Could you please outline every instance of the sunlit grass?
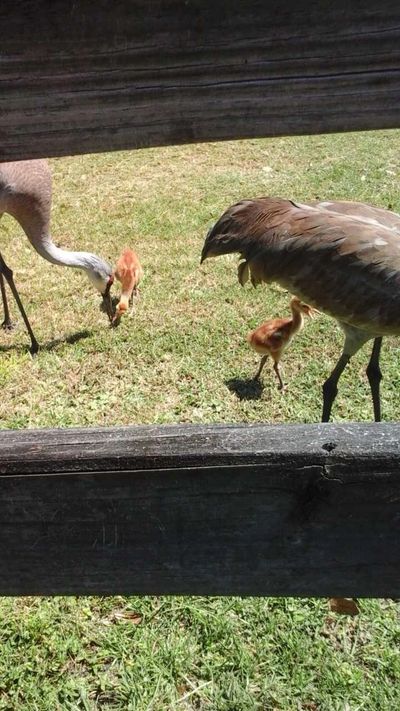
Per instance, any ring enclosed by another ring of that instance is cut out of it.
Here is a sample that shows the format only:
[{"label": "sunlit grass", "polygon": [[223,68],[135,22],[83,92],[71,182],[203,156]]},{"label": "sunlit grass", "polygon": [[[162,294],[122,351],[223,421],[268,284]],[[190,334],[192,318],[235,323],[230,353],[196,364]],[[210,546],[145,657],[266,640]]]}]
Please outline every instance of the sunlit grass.
[{"label": "sunlit grass", "polygon": [[[264,389],[260,399],[240,399],[228,383],[249,378],[255,372],[257,357],[246,346],[246,333],[267,317],[288,314],[288,294],[277,287],[241,288],[237,282],[235,257],[226,257],[199,265],[199,256],[206,231],[227,206],[245,196],[272,194],[303,200],[319,198],[352,198],[400,210],[398,183],[398,132],[388,132],[231,142],[58,159],[51,161],[54,172],[53,234],[56,242],[68,248],[93,250],[114,263],[124,244],[134,245],[146,271],[134,319],[125,319],[118,330],[109,330],[97,296],[81,273],[50,265],[36,255],[11,218],[3,217],[0,230],[2,248],[14,271],[42,350],[33,363],[26,354],[27,337],[22,328],[11,334],[0,333],[0,381],[4,387],[0,410],[1,426],[24,427],[164,422],[315,421],[320,417],[321,398],[320,387],[339,354],[343,338],[335,322],[322,316],[312,322],[294,343],[284,365],[288,392],[280,394],[268,367],[263,374]],[[333,413],[334,419],[371,420],[371,403],[364,373],[367,357],[368,344],[347,369]],[[382,388],[384,420],[398,419],[398,345],[394,339],[386,339],[382,360],[385,379]],[[65,338],[79,334],[72,345]]]}]

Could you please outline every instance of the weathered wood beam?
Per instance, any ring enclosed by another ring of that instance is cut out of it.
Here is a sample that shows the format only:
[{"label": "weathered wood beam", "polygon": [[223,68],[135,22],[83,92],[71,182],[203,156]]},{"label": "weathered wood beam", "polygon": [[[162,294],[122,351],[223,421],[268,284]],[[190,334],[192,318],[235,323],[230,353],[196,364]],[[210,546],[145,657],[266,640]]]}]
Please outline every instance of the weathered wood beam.
[{"label": "weathered wood beam", "polygon": [[0,433],[0,594],[196,594],[400,597],[400,424],[326,425],[247,426],[141,426],[124,428],[6,431]]},{"label": "weathered wood beam", "polygon": [[6,160],[235,138],[400,127],[400,3],[396,0],[335,0],[286,0],[163,0],[99,0],[95,3],[67,0],[4,0],[0,3],[1,49],[0,74],[0,160]]}]

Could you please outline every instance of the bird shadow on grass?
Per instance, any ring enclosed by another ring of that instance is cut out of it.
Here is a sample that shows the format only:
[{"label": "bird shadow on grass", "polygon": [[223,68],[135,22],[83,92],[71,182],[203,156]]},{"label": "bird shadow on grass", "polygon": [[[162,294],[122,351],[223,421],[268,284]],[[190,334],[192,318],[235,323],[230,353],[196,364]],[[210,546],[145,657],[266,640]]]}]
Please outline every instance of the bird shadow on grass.
[{"label": "bird shadow on grass", "polygon": [[68,344],[72,345],[81,340],[91,337],[93,334],[93,332],[88,330],[82,330],[66,336],[57,338],[50,341],[40,346],[40,350],[52,351],[61,345]]},{"label": "bird shadow on grass", "polygon": [[255,400],[260,399],[263,391],[263,386],[259,380],[234,378],[224,382],[229,390],[237,396],[239,400]]},{"label": "bird shadow on grass", "polygon": [[[73,344],[81,340],[89,337],[93,335],[93,332],[88,330],[83,330],[61,337],[60,337],[39,345],[39,354],[43,351],[50,351],[54,350],[59,346],[67,344]],[[29,349],[29,337],[27,343],[28,344],[14,344],[0,345],[0,353],[6,353],[11,351],[18,352],[27,352]]]}]

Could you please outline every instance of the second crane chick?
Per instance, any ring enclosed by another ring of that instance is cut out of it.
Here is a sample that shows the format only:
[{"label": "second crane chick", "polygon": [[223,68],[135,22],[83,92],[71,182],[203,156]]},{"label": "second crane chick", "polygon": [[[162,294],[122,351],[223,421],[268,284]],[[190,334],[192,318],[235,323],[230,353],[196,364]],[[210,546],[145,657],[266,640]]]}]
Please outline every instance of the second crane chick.
[{"label": "second crane chick", "polygon": [[112,321],[113,325],[117,325],[121,317],[132,303],[133,295],[138,296],[138,286],[143,274],[143,270],[136,254],[133,249],[126,247],[123,250],[117,262],[114,272],[115,278],[121,282],[121,296],[116,308],[115,314]]},{"label": "second crane chick", "polygon": [[303,328],[304,322],[304,315],[312,318],[316,310],[298,299],[297,297],[293,297],[290,302],[290,306],[292,313],[292,318],[277,318],[266,321],[256,329],[248,334],[247,340],[252,348],[258,353],[262,354],[258,371],[254,377],[254,380],[258,380],[269,355],[273,359],[274,363],[273,367],[278,379],[279,383],[278,389],[282,390],[284,386],[280,373],[279,364],[283,354],[295,335]]}]

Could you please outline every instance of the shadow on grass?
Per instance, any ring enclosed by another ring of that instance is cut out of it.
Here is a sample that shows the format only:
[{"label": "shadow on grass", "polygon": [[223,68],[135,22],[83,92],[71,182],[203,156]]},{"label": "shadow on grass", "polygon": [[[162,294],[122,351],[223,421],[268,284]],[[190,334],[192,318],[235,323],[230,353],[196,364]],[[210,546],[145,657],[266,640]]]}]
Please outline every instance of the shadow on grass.
[{"label": "shadow on grass", "polygon": [[[66,336],[60,337],[39,345],[39,353],[42,351],[50,351],[54,350],[59,346],[67,344],[73,344],[81,340],[89,337],[93,335],[93,332],[88,330],[82,330]],[[29,351],[29,336],[26,344],[16,344],[0,345],[0,353],[6,353],[12,351],[19,352],[25,352]]]},{"label": "shadow on grass", "polygon": [[87,330],[82,330],[69,335],[52,340],[40,347],[40,350],[44,350],[49,351],[53,350],[60,345],[69,344],[73,344],[79,341],[92,336],[94,332]]},{"label": "shadow on grass", "polygon": [[259,380],[234,378],[224,382],[229,390],[234,393],[241,400],[255,400],[261,398],[263,387]]}]

